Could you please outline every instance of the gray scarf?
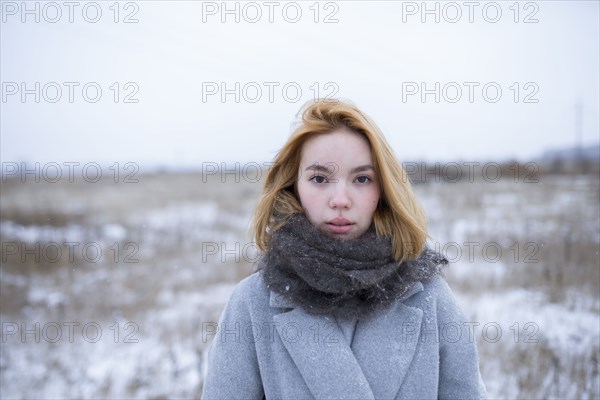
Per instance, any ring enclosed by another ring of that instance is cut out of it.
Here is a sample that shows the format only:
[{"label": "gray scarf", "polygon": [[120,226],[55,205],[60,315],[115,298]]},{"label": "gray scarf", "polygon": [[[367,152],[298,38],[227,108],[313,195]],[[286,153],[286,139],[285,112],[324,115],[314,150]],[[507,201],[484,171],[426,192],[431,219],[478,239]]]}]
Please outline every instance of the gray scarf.
[{"label": "gray scarf", "polygon": [[441,272],[442,267],[449,262],[441,255],[427,248],[414,260],[401,263],[396,262],[392,256],[392,245],[389,237],[377,236],[373,227],[360,237],[352,240],[341,240],[333,238],[312,225],[304,214],[294,214],[282,227],[273,234],[269,249],[261,258],[258,267],[267,286],[272,290],[304,308],[308,313],[319,314],[338,312],[348,316],[361,317],[376,309],[388,307],[395,299],[401,297],[417,281],[426,280]]}]

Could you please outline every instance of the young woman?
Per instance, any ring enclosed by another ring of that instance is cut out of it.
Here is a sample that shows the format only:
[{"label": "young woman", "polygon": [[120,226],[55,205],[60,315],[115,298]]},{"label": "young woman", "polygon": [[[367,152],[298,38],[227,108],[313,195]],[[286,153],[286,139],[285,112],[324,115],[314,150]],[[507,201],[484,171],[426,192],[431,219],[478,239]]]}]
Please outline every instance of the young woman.
[{"label": "young woman", "polygon": [[447,260],[426,247],[427,234],[424,214],[413,194],[405,172],[379,129],[371,119],[354,106],[346,102],[327,100],[308,103],[303,109],[301,123],[278,154],[266,178],[263,193],[255,212],[254,233],[257,245],[263,252],[258,271],[239,283],[225,308],[209,351],[208,370],[203,389],[203,399],[253,398],[280,399],[384,399],[485,398],[485,389],[479,372],[477,352],[473,337],[450,289],[440,274]]}]

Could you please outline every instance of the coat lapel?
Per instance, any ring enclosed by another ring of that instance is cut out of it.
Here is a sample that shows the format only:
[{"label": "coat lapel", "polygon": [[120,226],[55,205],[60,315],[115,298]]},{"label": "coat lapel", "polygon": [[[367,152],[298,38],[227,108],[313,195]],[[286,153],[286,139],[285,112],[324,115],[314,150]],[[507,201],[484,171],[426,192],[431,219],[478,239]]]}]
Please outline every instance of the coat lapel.
[{"label": "coat lapel", "polygon": [[314,397],[320,399],[333,399],[350,398],[371,399],[375,398],[367,381],[352,351],[346,342],[335,320],[324,316],[317,316],[306,313],[298,306],[291,311],[273,316],[275,326],[284,345],[300,372]]},{"label": "coat lapel", "polygon": [[[420,309],[407,306],[398,300],[390,309],[372,316],[368,319],[358,323],[355,331],[352,348],[366,378],[370,384],[375,398],[380,399],[392,399],[396,398],[413,358],[419,340],[423,313]],[[424,289],[419,281],[404,298],[404,299]]]},{"label": "coat lapel", "polygon": [[348,345],[335,319],[326,315],[311,315],[271,290],[270,303],[271,307],[294,308],[290,311],[275,315],[273,319],[277,331],[284,345],[303,377],[313,396],[320,399],[347,398],[373,399],[378,398],[390,399],[395,397],[409,368],[417,345],[422,315],[421,310],[403,305],[401,301],[424,289],[421,283],[416,283],[407,294],[389,309],[359,321],[355,330],[352,348]]}]

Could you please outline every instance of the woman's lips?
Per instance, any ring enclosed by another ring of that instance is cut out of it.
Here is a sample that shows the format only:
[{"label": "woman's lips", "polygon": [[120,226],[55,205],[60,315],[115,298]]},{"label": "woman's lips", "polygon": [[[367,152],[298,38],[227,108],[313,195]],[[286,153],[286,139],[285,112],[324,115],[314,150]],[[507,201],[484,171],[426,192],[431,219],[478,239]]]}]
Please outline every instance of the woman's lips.
[{"label": "woman's lips", "polygon": [[335,233],[345,233],[349,232],[353,227],[354,225],[355,224],[350,221],[344,218],[336,218],[326,223],[327,229],[332,232]]}]

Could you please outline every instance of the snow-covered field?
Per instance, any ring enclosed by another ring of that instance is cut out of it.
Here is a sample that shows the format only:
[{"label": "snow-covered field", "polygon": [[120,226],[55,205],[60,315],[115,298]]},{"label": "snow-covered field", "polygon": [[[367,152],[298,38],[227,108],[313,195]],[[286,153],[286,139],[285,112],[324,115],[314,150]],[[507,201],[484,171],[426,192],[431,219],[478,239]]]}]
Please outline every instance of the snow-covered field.
[{"label": "snow-covered field", "polygon": [[[211,176],[206,182],[200,174],[140,175],[138,183],[115,183],[108,179],[95,183],[80,182],[38,183],[5,182],[0,185],[0,237],[1,241],[0,288],[2,335],[0,358],[0,398],[199,398],[211,323],[215,323],[235,284],[250,273],[257,252],[249,237],[250,218],[261,184],[231,176]],[[453,261],[446,275],[472,326],[480,353],[482,373],[490,398],[600,398],[600,209],[600,186],[597,176],[540,176],[539,182],[527,183],[508,179],[495,182],[426,183],[414,188],[428,213],[431,243]]]}]

